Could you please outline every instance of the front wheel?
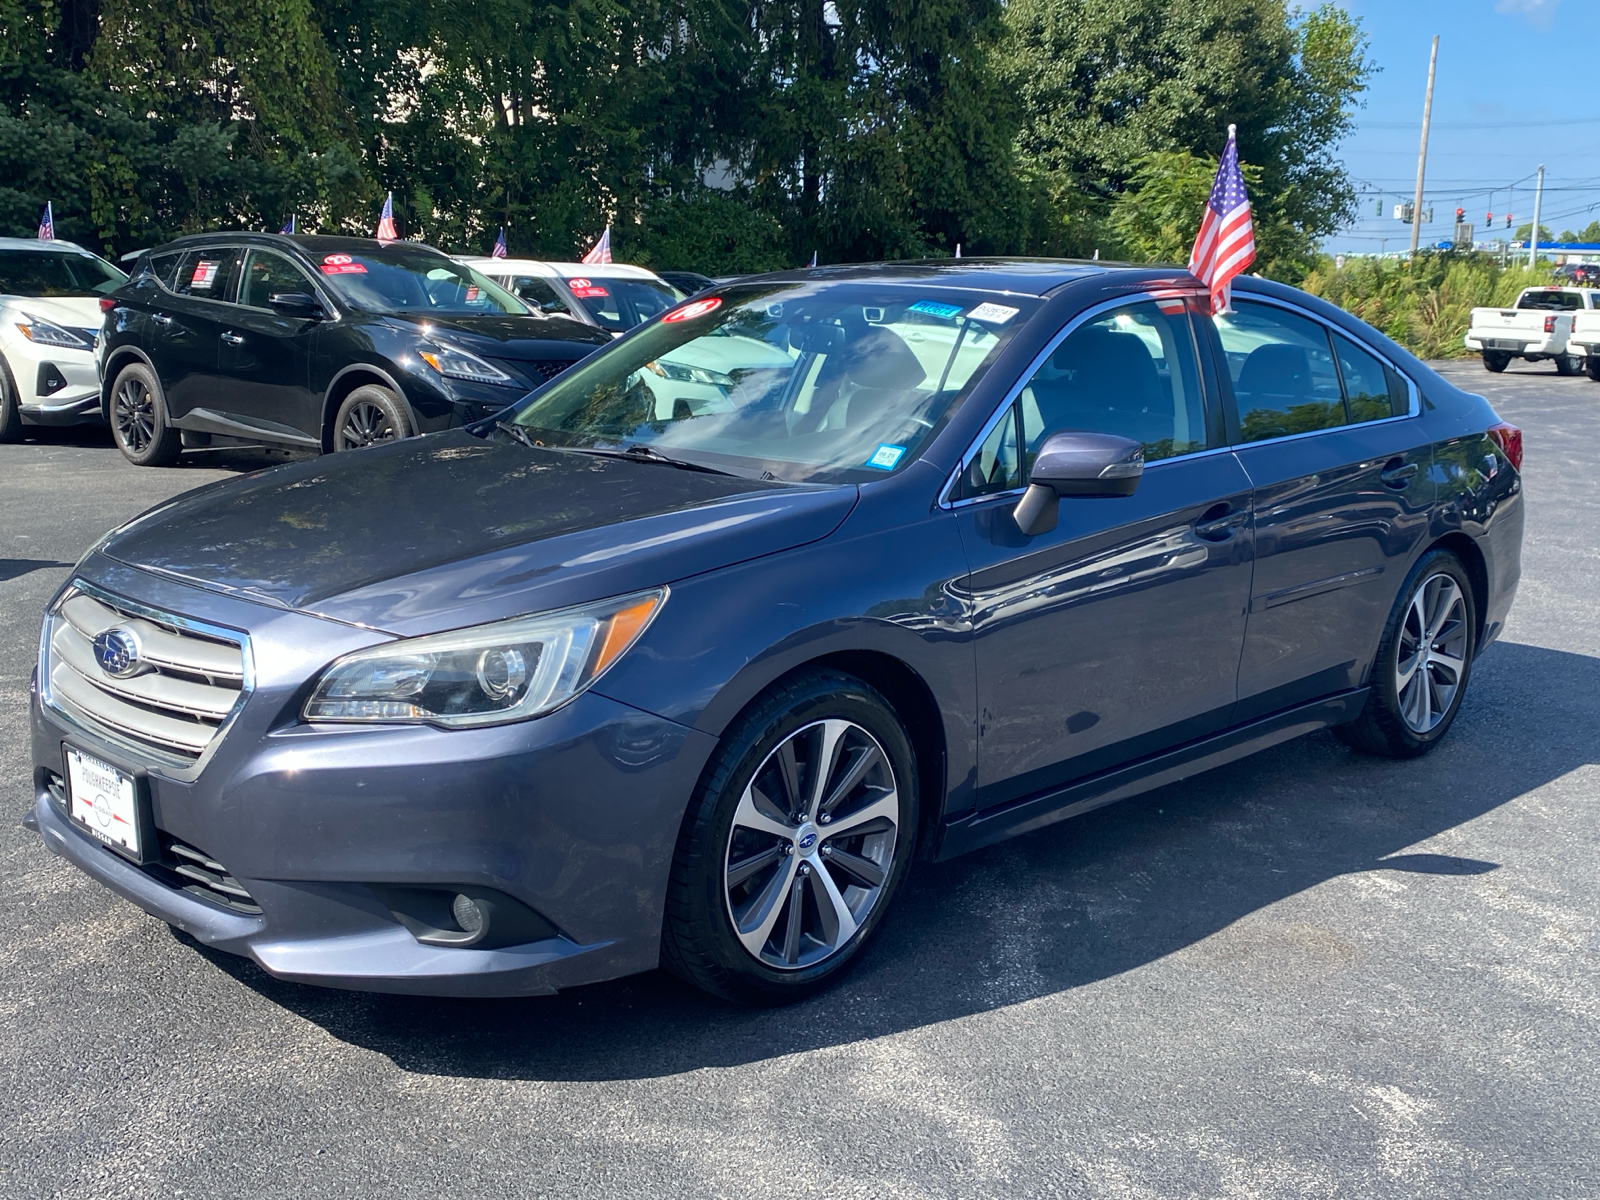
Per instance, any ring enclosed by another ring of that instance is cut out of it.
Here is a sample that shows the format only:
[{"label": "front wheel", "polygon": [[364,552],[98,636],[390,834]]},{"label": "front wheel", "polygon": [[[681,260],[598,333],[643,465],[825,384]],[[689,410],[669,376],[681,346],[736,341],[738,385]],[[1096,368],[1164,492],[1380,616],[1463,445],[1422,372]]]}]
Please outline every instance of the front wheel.
[{"label": "front wheel", "polygon": [[1493,351],[1482,351],[1482,360],[1486,369],[1494,374],[1504,372],[1511,362],[1512,356],[1509,352]]},{"label": "front wheel", "polygon": [[1368,699],[1355,721],[1334,728],[1335,734],[1350,747],[1375,755],[1402,758],[1423,755],[1444,736],[1460,707],[1470,675],[1478,621],[1470,579],[1457,556],[1439,548],[1424,555],[1410,575],[1378,647]]},{"label": "front wheel", "polygon": [[22,427],[18,397],[7,366],[4,361],[0,359],[0,443],[16,442],[22,440]]},{"label": "front wheel", "polygon": [[111,423],[114,441],[126,459],[135,465],[156,467],[171,466],[176,462],[181,451],[181,433],[169,424],[158,381],[151,368],[139,363],[127,365],[119,374],[113,385],[111,404]]},{"label": "front wheel", "polygon": [[376,385],[365,385],[355,389],[342,403],[335,420],[333,444],[335,451],[353,450],[410,436],[411,430],[409,416],[401,399],[392,390]]},{"label": "front wheel", "polygon": [[1565,354],[1556,357],[1554,361],[1559,375],[1564,376],[1575,376],[1581,373],[1584,367],[1584,357],[1577,355]]},{"label": "front wheel", "polygon": [[875,931],[906,872],[917,836],[917,777],[909,740],[893,709],[878,692],[857,678],[819,669],[798,676],[760,697],[728,730],[685,816],[669,882],[663,942],[663,963],[691,983],[725,998],[760,1004],[786,1004],[828,986],[843,972]]}]

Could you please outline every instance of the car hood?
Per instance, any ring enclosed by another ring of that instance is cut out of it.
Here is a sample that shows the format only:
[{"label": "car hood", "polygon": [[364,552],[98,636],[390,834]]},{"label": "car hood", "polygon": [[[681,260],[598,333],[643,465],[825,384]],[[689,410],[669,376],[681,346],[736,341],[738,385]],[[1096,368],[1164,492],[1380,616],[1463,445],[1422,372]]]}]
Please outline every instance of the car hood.
[{"label": "car hood", "polygon": [[404,635],[459,627],[652,587],[820,539],[836,529],[857,501],[855,486],[796,486],[681,470],[668,466],[530,448],[457,430],[283,467],[201,489],[150,511],[109,536],[98,551],[119,562],[220,592]]},{"label": "car hood", "polygon": [[582,354],[611,343],[610,337],[596,327],[564,317],[469,315],[438,317],[421,314],[393,314],[385,318],[414,329],[421,335],[440,338],[478,355],[495,358],[523,361],[573,358],[575,350]]},{"label": "car hood", "polygon": [[97,331],[102,325],[103,317],[96,297],[32,297],[7,295],[4,300],[7,305],[23,312],[74,330],[92,329]]}]

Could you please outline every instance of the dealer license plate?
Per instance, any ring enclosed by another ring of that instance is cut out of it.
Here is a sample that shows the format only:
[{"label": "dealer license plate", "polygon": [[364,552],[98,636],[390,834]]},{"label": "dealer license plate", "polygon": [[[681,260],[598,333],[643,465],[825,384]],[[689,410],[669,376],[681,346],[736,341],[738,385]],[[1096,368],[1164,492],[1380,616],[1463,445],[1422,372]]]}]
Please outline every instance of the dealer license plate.
[{"label": "dealer license plate", "polygon": [[70,816],[91,835],[137,859],[142,855],[136,784],[134,777],[103,761],[68,746],[66,750],[70,803]]}]

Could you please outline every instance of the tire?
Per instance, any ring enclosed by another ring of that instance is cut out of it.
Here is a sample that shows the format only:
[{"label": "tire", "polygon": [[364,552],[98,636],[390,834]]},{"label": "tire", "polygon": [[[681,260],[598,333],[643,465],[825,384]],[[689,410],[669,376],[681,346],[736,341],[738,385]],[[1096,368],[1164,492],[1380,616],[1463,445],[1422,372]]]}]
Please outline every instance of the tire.
[{"label": "tire", "polygon": [[1503,373],[1510,363],[1512,358],[1511,353],[1500,351],[1486,351],[1482,351],[1482,358],[1485,368],[1492,373]]},{"label": "tire", "polygon": [[[1469,682],[1479,623],[1471,583],[1462,562],[1448,550],[1436,549],[1426,553],[1409,574],[1379,645],[1368,698],[1358,718],[1333,730],[1350,747],[1374,755],[1398,758],[1419,757],[1441,740],[1453,722]],[[1432,629],[1426,658],[1415,653],[1421,628]]]},{"label": "tire", "polygon": [[168,424],[163,397],[159,383],[153,371],[143,363],[133,363],[123,368],[116,377],[111,394],[111,427],[114,440],[125,458],[135,465],[151,467],[172,466],[181,453],[181,434]]},{"label": "tire", "polygon": [[1585,360],[1586,373],[1591,380],[1600,382],[1600,353],[1588,355]]},{"label": "tire", "polygon": [[335,419],[333,433],[333,448],[335,452],[353,450],[410,436],[412,431],[407,407],[393,391],[379,385],[363,385],[350,393],[341,404]]},{"label": "tire", "polygon": [[[749,1004],[774,1005],[798,1000],[834,983],[869,942],[904,879],[914,850],[918,814],[915,760],[903,726],[886,700],[862,680],[834,671],[808,670],[768,690],[731,725],[707,767],[684,818],[669,879],[663,935],[663,964],[682,978],[715,995]],[[825,758],[830,765],[819,785],[812,765]]]},{"label": "tire", "polygon": [[1585,359],[1581,356],[1568,354],[1557,356],[1554,360],[1558,374],[1565,377],[1576,376],[1583,372]]},{"label": "tire", "polygon": [[14,384],[7,364],[0,359],[0,443],[13,443],[21,441],[23,436],[19,402]]}]

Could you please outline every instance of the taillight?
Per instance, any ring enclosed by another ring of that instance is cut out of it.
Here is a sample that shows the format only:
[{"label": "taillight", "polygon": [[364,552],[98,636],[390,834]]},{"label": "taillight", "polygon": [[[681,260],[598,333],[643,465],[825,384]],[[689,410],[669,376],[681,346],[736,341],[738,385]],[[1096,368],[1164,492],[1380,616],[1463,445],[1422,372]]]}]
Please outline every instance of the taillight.
[{"label": "taillight", "polygon": [[1509,423],[1501,422],[1487,429],[1488,434],[1495,442],[1514,469],[1520,472],[1523,456],[1523,431]]},{"label": "taillight", "polygon": [[1544,324],[1544,333],[1549,334],[1554,332],[1556,317],[1554,314],[1550,314],[1545,317]]},{"label": "taillight", "polygon": [[98,302],[99,307],[102,312],[109,312],[115,307],[117,302],[113,298],[107,297],[101,297]]}]

